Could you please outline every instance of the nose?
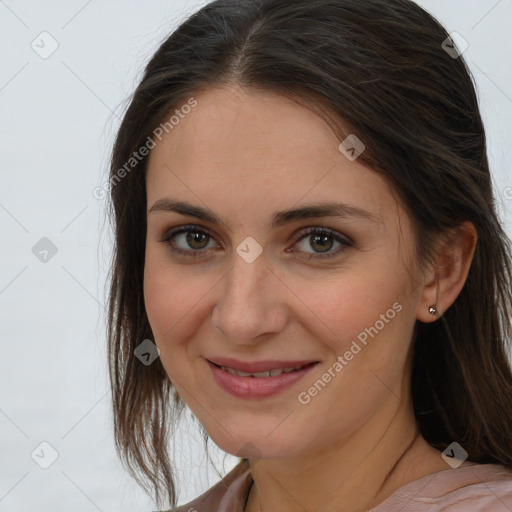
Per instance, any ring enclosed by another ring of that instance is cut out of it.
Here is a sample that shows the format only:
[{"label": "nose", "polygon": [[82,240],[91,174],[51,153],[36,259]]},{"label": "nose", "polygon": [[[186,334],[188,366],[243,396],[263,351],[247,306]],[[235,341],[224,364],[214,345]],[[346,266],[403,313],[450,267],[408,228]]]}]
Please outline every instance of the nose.
[{"label": "nose", "polygon": [[241,345],[253,345],[283,330],[288,320],[288,314],[285,300],[287,288],[280,279],[270,267],[264,252],[254,262],[248,263],[235,252],[232,267],[219,287],[219,298],[215,305],[212,315],[212,320],[214,328],[220,331],[231,343]]}]

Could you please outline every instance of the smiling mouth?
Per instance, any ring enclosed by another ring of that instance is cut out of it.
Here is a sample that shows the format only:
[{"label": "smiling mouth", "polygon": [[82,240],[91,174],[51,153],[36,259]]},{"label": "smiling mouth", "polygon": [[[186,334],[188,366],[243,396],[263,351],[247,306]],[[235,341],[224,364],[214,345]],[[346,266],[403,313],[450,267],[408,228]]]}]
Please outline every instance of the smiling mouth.
[{"label": "smiling mouth", "polygon": [[225,366],[218,365],[212,362],[215,366],[228,373],[234,375],[241,377],[264,378],[276,377],[284,373],[293,373],[316,364],[315,362],[305,364],[287,368],[281,368],[271,369],[266,371],[254,372],[247,372],[241,371]]},{"label": "smiling mouth", "polygon": [[279,360],[241,361],[228,358],[214,358],[214,361],[206,359],[212,373],[214,380],[222,390],[238,398],[247,399],[266,399],[274,396],[290,388],[312,371],[321,362],[309,360],[291,360],[287,361]]}]

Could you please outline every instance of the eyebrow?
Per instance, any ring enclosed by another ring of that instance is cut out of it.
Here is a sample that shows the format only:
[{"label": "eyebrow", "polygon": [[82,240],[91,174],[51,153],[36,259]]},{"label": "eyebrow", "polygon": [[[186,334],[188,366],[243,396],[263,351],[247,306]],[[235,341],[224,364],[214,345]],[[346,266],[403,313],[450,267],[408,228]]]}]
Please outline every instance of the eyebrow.
[{"label": "eyebrow", "polygon": [[[272,219],[272,229],[295,221],[312,218],[325,217],[335,217],[344,219],[351,218],[356,218],[380,224],[383,222],[381,218],[373,213],[351,205],[340,203],[326,202],[328,203],[314,203],[291,209],[275,212]],[[163,198],[156,201],[148,211],[148,216],[150,212],[161,211],[169,211],[193,217],[213,224],[220,225],[228,229],[228,223],[210,209],[205,208],[182,201],[176,201],[169,198]]]}]

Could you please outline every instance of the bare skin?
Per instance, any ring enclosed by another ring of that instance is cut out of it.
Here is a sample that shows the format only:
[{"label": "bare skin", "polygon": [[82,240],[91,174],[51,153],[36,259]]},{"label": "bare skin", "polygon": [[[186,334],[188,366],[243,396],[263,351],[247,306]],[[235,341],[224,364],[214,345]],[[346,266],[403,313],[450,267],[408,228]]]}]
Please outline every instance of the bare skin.
[{"label": "bare skin", "polygon": [[[448,244],[440,244],[434,266],[420,267],[415,249],[413,226],[409,216],[383,177],[357,161],[349,161],[338,148],[340,142],[325,121],[312,110],[284,96],[227,86],[205,90],[195,95],[197,106],[152,150],[147,171],[148,224],[144,281],[146,309],[165,370],[179,393],[216,444],[228,453],[251,459],[254,482],[247,505],[246,512],[361,511],[375,506],[401,486],[426,475],[449,468],[439,453],[418,434],[409,393],[411,344],[415,323],[435,321],[428,308],[436,303],[441,315],[453,304],[465,283],[477,239],[473,225],[465,223]],[[242,399],[224,391],[213,378],[207,358],[228,357],[244,361],[299,359],[319,361],[310,373],[286,390],[262,399]],[[370,215],[304,218],[272,227],[272,217],[277,211],[328,202],[343,203]],[[382,315],[388,315],[376,335],[314,396],[307,390],[327,373],[363,331],[376,323]],[[167,210],[150,209],[159,199],[170,198],[212,210],[226,225]],[[322,256],[312,234],[305,233],[313,227],[328,228],[348,243],[340,243],[331,235],[330,259]],[[209,233],[203,246],[192,245],[182,232],[166,243],[162,241],[172,228],[186,225]],[[250,235],[264,251],[250,264],[237,253],[236,248]],[[173,253],[171,247],[182,249],[186,254]]]}]

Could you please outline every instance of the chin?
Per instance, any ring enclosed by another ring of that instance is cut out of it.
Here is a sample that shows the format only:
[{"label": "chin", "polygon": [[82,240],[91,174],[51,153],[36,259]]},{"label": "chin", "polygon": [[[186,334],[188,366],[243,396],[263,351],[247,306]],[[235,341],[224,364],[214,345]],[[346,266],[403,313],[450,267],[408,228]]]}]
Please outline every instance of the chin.
[{"label": "chin", "polygon": [[297,449],[297,444],[288,436],[284,440],[282,436],[267,436],[266,430],[260,429],[258,434],[244,435],[239,430],[236,434],[236,437],[230,437],[225,431],[219,439],[215,435],[210,436],[217,446],[226,452],[236,457],[244,458],[257,459],[263,458],[268,459],[281,459],[293,456]]}]

